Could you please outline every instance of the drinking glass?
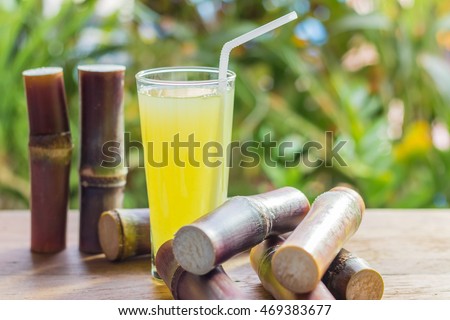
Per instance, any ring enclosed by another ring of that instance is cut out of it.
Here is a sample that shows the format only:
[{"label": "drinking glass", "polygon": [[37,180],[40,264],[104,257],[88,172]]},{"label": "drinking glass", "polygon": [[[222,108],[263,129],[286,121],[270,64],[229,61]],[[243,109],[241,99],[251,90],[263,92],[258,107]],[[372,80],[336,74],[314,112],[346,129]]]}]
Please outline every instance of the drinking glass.
[{"label": "drinking glass", "polygon": [[219,84],[217,68],[197,67],[169,67],[141,71],[136,75],[144,156],[147,188],[150,211],[152,258],[152,276],[159,278],[154,262],[155,255],[163,243],[172,238],[180,227],[190,223],[219,206],[226,200],[228,187],[229,155],[228,147],[231,141],[235,73],[228,71],[226,80]]}]

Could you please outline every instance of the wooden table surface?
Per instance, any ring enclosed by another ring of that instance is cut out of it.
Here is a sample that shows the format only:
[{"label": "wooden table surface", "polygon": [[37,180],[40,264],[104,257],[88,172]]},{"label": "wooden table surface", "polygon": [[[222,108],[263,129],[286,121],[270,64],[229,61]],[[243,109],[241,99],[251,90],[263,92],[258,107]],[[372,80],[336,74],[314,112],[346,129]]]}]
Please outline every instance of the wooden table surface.
[{"label": "wooden table surface", "polygon": [[[70,212],[68,226],[68,245],[65,251],[52,255],[32,254],[29,249],[30,235],[30,213],[25,211],[2,211],[0,215],[0,299],[172,299],[165,285],[152,281],[149,272],[149,256],[118,263],[110,263],[101,255],[85,255],[78,252],[78,212]],[[383,275],[385,282],[385,290],[384,299],[450,299],[450,210],[367,210],[360,228],[357,233],[345,247],[364,258]],[[256,299],[271,299],[263,289],[248,262],[248,254],[244,253],[228,261],[224,267],[232,279],[247,293]]]}]

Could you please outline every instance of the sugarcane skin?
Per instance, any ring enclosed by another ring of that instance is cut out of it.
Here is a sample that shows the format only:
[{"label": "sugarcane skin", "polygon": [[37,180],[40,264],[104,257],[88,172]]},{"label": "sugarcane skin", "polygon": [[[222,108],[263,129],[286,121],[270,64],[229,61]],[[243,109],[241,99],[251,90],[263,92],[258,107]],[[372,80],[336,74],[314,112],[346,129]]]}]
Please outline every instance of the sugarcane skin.
[{"label": "sugarcane skin", "polygon": [[68,203],[70,166],[70,159],[67,161],[53,161],[55,158],[47,157],[38,157],[30,154],[31,191],[31,251],[38,253],[56,253],[66,248],[66,231]]},{"label": "sugarcane skin", "polygon": [[98,223],[101,213],[107,210],[114,208],[121,207],[123,199],[123,187],[86,187],[82,185],[80,187],[81,193],[80,197],[81,201],[80,208],[80,219],[79,248],[81,252],[93,254],[102,252],[98,234]]},{"label": "sugarcane skin", "polygon": [[181,300],[222,300],[245,299],[245,297],[235,283],[230,279],[221,266],[219,266],[207,273],[207,274],[199,276],[185,271],[178,277],[176,288],[177,296],[176,294],[176,299]]},{"label": "sugarcane skin", "polygon": [[121,220],[121,223],[124,236],[124,255],[123,259],[137,255],[148,254],[151,252],[150,236],[150,232],[149,209],[116,209]]},{"label": "sugarcane skin", "polygon": [[[53,68],[41,68],[26,70],[22,73],[24,82],[27,101],[29,123],[30,133],[30,137],[42,137],[61,134],[66,132],[70,133],[66,93],[63,77],[63,69],[58,67]],[[51,70],[49,73],[44,70]]]},{"label": "sugarcane skin", "polygon": [[346,291],[347,285],[352,275],[348,275],[347,279],[340,279],[343,280],[337,283],[335,281],[339,274],[342,274],[346,266],[347,261],[352,258],[349,251],[342,249],[330,265],[328,269],[323,278],[324,282],[329,289],[333,291],[337,299],[346,299]]},{"label": "sugarcane skin", "polygon": [[[175,259],[172,248],[173,248],[173,240],[168,240],[162,245],[155,255],[155,265],[157,269],[159,275],[164,282],[171,291],[173,296],[176,291],[172,285],[176,282],[172,280],[179,276],[180,272],[184,271],[179,265]],[[175,300],[177,298],[174,296]]]}]

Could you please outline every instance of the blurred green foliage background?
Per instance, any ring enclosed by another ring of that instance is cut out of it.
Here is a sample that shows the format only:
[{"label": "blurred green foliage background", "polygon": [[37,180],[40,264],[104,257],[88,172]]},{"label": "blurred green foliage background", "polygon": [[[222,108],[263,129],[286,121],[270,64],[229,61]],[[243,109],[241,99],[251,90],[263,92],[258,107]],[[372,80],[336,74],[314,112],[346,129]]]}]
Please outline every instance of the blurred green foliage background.
[{"label": "blurred green foliage background", "polygon": [[[447,207],[450,197],[450,134],[450,2],[437,0],[332,0],[266,0],[260,1],[214,0],[107,1],[23,0],[1,0],[0,5],[0,122],[0,208],[25,208],[29,203],[28,150],[28,121],[21,72],[26,69],[50,65],[63,66],[70,109],[71,128],[76,148],[72,163],[70,208],[78,208],[78,102],[76,66],[81,63],[117,63],[127,65],[125,109],[126,129],[134,140],[141,140],[134,75],[139,70],[162,66],[187,65],[217,66],[221,46],[230,39],[295,9],[299,15],[298,20],[258,40],[232,51],[230,68],[237,73],[233,138],[240,141],[253,139],[260,141],[268,131],[279,141],[293,141],[300,153],[306,140],[324,142],[326,131],[332,131],[336,142],[343,140],[347,141],[340,153],[348,165],[344,167],[333,161],[332,165],[311,168],[301,165],[292,168],[260,166],[251,169],[233,168],[230,177],[230,194],[249,194],[287,185],[298,187],[312,198],[340,183],[352,185],[361,192],[369,207]],[[147,207],[144,169],[137,167],[139,156],[134,149],[130,155],[130,167],[124,207]],[[314,155],[324,159],[327,150],[322,150]]]}]

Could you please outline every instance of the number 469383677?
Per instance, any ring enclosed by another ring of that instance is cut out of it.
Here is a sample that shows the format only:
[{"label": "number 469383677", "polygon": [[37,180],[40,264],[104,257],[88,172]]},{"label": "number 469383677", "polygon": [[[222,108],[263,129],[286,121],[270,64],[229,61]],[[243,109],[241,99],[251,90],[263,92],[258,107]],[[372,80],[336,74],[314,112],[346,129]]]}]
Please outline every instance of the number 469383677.
[{"label": "number 469383677", "polygon": [[316,305],[271,305],[269,306],[265,305],[258,311],[266,315],[283,315],[281,314],[288,315],[328,315],[332,305],[322,305],[318,304]]}]

